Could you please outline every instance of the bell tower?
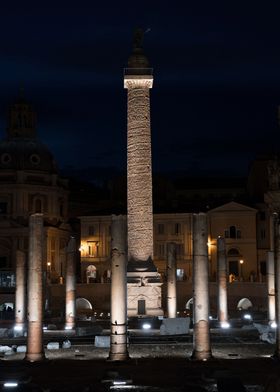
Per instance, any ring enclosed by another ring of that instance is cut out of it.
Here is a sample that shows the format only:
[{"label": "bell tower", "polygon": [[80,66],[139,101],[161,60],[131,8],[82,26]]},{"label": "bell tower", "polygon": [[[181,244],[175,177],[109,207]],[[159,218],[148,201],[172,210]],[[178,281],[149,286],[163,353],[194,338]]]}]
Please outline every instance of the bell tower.
[{"label": "bell tower", "polygon": [[19,97],[15,103],[10,107],[9,112],[9,118],[8,122],[7,135],[9,139],[16,138],[32,138],[32,139],[36,138],[36,116],[31,105],[26,101],[23,95],[23,88],[20,91]]}]

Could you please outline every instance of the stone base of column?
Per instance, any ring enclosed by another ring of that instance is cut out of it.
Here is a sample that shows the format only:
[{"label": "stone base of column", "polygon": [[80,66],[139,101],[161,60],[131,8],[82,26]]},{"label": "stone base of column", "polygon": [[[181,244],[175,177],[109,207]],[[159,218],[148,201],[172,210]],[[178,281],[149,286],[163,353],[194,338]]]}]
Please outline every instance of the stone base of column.
[{"label": "stone base of column", "polygon": [[127,353],[121,353],[123,354],[117,353],[110,353],[108,359],[107,357],[107,361],[128,361],[132,358],[129,357],[128,351]]},{"label": "stone base of column", "polygon": [[127,325],[125,324],[113,324],[111,325],[110,346],[110,350],[108,360],[111,361],[125,361],[130,359],[129,356],[127,346]]},{"label": "stone base of column", "polygon": [[76,326],[75,323],[76,322],[66,322],[65,325],[65,330],[74,330]]},{"label": "stone base of column", "polygon": [[29,320],[28,327],[27,348],[26,357],[25,355],[25,360],[32,362],[45,360],[45,357],[43,345],[43,335],[42,324],[39,322],[30,322]]},{"label": "stone base of column", "polygon": [[205,361],[213,359],[213,357],[211,351],[199,351],[195,350],[192,352],[191,359],[194,360],[201,361]]},{"label": "stone base of column", "polygon": [[208,360],[212,358],[212,356],[210,344],[210,338],[209,323],[204,320],[200,320],[194,325],[193,330],[193,337],[194,349],[192,354],[191,359],[198,360]]},{"label": "stone base of column", "polygon": [[45,355],[43,354],[45,353],[27,353],[25,357],[25,360],[29,362],[36,362],[45,361],[46,359]]}]

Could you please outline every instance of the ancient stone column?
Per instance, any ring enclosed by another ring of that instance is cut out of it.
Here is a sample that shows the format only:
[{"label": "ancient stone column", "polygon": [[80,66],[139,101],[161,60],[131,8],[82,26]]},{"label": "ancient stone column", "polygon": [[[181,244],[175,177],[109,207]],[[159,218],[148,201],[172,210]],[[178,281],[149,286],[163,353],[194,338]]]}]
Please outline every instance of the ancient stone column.
[{"label": "ancient stone column", "polygon": [[137,29],[134,36],[133,51],[128,61],[128,68],[125,68],[124,77],[124,86],[127,90],[127,215],[128,237],[128,316],[147,315],[156,316],[164,314],[161,308],[161,288],[160,277],[153,262],[153,236],[152,179],[151,138],[150,109],[150,90],[153,84],[153,74],[142,48],[143,33],[142,29]]},{"label": "ancient stone column", "polygon": [[227,328],[229,326],[228,321],[228,317],[227,294],[227,267],[226,254],[225,239],[221,237],[217,237],[217,261],[218,283],[218,319],[221,327]]},{"label": "ancient stone column", "polygon": [[126,218],[123,216],[112,216],[111,234],[112,238],[111,269],[111,324],[110,347],[109,360],[116,361],[123,361],[128,359],[127,340],[127,281],[126,277],[127,259],[127,237]]},{"label": "ancient stone column", "polygon": [[68,243],[67,247],[66,270],[66,279],[65,283],[66,295],[65,321],[65,329],[71,329],[75,328],[76,305],[75,300],[76,302],[76,273],[75,275],[76,267],[76,241],[74,237],[71,237]]},{"label": "ancient stone column", "polygon": [[167,246],[167,312],[168,318],[176,318],[177,314],[177,304],[176,281],[176,244],[174,243],[168,243]]},{"label": "ancient stone column", "polygon": [[16,255],[16,282],[15,305],[15,330],[19,332],[24,328],[26,313],[26,285],[25,258],[25,254],[23,251],[17,250]]},{"label": "ancient stone column", "polygon": [[276,322],[277,326],[276,331],[276,340],[275,357],[280,358],[280,327],[279,329],[280,323],[280,225],[278,220],[277,219],[275,234],[275,292],[276,296],[275,300],[276,304]]},{"label": "ancient stone column", "polygon": [[128,91],[127,135],[127,187],[128,217],[128,259],[136,261],[146,261],[153,258],[153,222],[152,199],[152,178],[151,145],[150,116],[150,104],[149,89],[152,88],[153,80],[153,75],[146,75],[148,76],[137,75],[137,69],[135,75],[128,75],[125,79],[125,87]]},{"label": "ancient stone column", "polygon": [[27,344],[26,360],[33,362],[34,361],[39,361],[44,359],[43,338],[43,331],[42,327],[43,315],[43,279],[42,275],[43,243],[43,214],[37,213],[30,216],[29,223],[29,245],[28,268],[28,313],[27,317],[28,321]]},{"label": "ancient stone column", "polygon": [[193,316],[194,320],[193,335],[193,348],[192,359],[199,360],[206,360],[211,358],[210,336],[209,323],[209,303],[208,262],[208,248],[207,244],[208,238],[207,221],[207,217],[205,213],[193,214],[193,310],[194,314]]},{"label": "ancient stone column", "polygon": [[267,254],[267,280],[268,300],[268,322],[270,325],[275,322],[275,281],[274,260],[274,252],[272,251],[268,251]]}]

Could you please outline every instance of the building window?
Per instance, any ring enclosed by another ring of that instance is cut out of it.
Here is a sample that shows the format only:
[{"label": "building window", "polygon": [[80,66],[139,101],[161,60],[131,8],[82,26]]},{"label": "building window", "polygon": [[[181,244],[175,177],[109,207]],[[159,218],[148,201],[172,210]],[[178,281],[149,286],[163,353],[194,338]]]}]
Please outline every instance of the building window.
[{"label": "building window", "polygon": [[230,226],[229,232],[230,234],[230,238],[236,238],[236,227],[234,226]]},{"label": "building window", "polygon": [[2,269],[7,267],[7,257],[5,256],[0,256],[0,268]]},{"label": "building window", "polygon": [[239,276],[239,264],[238,260],[232,260],[234,261],[229,261],[229,275]]},{"label": "building window", "polygon": [[30,162],[35,165],[38,165],[40,162],[40,157],[36,154],[32,154],[30,157]]},{"label": "building window", "polygon": [[260,269],[261,275],[265,275],[264,276],[267,274],[266,261],[261,261],[260,264]]},{"label": "building window", "polygon": [[239,249],[234,248],[230,248],[232,249],[229,249],[228,254],[227,252],[228,256],[240,256],[240,254],[238,250]]},{"label": "building window", "polygon": [[0,214],[7,214],[8,210],[8,203],[6,202],[0,202]]},{"label": "building window", "polygon": [[185,274],[184,269],[177,269],[176,272],[176,276],[178,281],[183,281],[185,277]]},{"label": "building window", "polygon": [[164,234],[164,224],[158,224],[157,227],[157,233],[161,235]]},{"label": "building window", "polygon": [[225,238],[240,239],[241,237],[241,230],[236,229],[236,226],[230,226],[228,230],[227,228],[225,231]]},{"label": "building window", "polygon": [[159,257],[163,257],[161,258],[165,257],[165,244],[163,243],[159,244],[157,244],[157,256]]},{"label": "building window", "polygon": [[177,235],[181,234],[181,224],[180,223],[176,223],[174,227],[175,233]]},{"label": "building window", "polygon": [[5,153],[1,155],[1,162],[4,164],[8,164],[10,163],[12,159],[10,155],[11,154]]},{"label": "building window", "polygon": [[86,276],[87,284],[91,283],[96,282],[97,274],[97,270],[95,266],[93,265],[89,265],[86,270]]},{"label": "building window", "polygon": [[184,244],[176,244],[176,252],[178,256],[183,256],[184,254]]},{"label": "building window", "polygon": [[98,257],[98,242],[96,241],[89,241],[87,242],[88,250],[88,255],[91,257]]}]

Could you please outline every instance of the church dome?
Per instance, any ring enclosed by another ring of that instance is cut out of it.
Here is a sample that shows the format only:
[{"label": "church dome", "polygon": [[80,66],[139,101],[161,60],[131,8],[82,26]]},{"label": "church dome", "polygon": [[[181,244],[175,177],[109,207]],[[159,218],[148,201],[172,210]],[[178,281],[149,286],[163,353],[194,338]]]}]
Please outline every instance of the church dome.
[{"label": "church dome", "polygon": [[36,115],[32,107],[23,97],[21,91],[21,95],[14,104],[10,106],[9,113],[7,132],[6,138],[0,142],[0,170],[6,170],[39,171],[51,174],[57,174],[58,171],[57,166],[52,154],[46,146],[37,139],[36,124]]},{"label": "church dome", "polygon": [[0,169],[16,170],[20,170],[41,171],[50,173],[57,173],[58,169],[55,161],[52,155],[46,146],[36,139],[24,138],[10,138],[0,142]]}]

